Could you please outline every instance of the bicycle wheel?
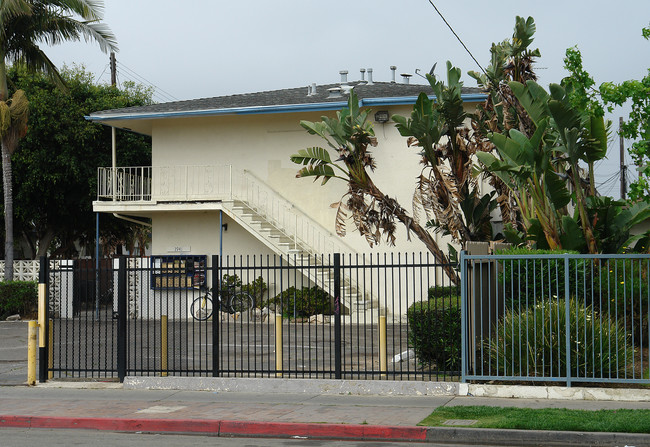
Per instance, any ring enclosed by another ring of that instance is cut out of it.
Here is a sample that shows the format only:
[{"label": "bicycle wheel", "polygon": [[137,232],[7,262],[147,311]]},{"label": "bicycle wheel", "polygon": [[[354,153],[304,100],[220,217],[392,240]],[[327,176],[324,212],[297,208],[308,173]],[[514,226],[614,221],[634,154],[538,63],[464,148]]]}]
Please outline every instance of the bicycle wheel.
[{"label": "bicycle wheel", "polygon": [[253,296],[245,292],[240,292],[233,296],[230,300],[230,310],[234,313],[241,312],[241,313],[249,311],[255,307],[255,300]]},{"label": "bicycle wheel", "polygon": [[213,310],[213,303],[210,294],[206,294],[197,298],[192,302],[190,310],[193,318],[200,321],[204,321],[208,319],[212,316]]}]

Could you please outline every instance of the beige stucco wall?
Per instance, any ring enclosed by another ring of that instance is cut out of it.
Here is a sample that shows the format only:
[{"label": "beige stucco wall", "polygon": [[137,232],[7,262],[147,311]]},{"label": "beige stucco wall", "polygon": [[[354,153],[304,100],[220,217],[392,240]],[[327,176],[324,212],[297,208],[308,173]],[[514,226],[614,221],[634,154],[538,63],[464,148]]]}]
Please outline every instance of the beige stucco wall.
[{"label": "beige stucco wall", "polygon": [[[329,204],[339,201],[346,191],[346,183],[334,179],[324,186],[310,179],[298,179],[294,176],[300,167],[289,160],[289,156],[304,148],[325,145],[324,140],[308,134],[299,124],[300,120],[318,121],[323,114],[332,112],[272,114],[163,119],[153,123],[153,136],[152,166],[203,165],[217,165],[232,164],[234,170],[249,170],[329,231],[334,233],[335,211]],[[373,178],[376,184],[385,194],[396,198],[410,213],[416,178],[421,170],[417,148],[410,148],[392,123],[382,124],[374,123],[378,146],[372,149],[377,165]],[[154,216],[152,253],[166,252],[168,247],[179,245],[192,247],[192,253],[203,254],[218,250],[218,213],[196,219],[192,213],[166,213]],[[389,247],[385,244],[371,249],[366,241],[356,233],[352,222],[348,221],[345,243],[358,252],[409,251],[424,251],[424,246],[415,238],[409,243],[405,230],[398,224],[397,247]],[[251,249],[263,254],[266,247],[233,223],[227,231],[232,234],[224,243],[224,253],[249,253]],[[382,109],[392,114],[410,115],[411,106],[394,106]],[[335,151],[329,150],[332,158],[336,158]],[[446,240],[440,245],[446,248]]]},{"label": "beige stucco wall", "polygon": [[[153,215],[152,222],[153,227],[152,236],[152,254],[192,254],[215,255],[220,253],[220,239],[219,228],[220,220],[219,211],[207,211],[203,212],[179,212],[157,213]],[[224,228],[223,235],[223,255],[261,255],[272,254],[271,250],[251,235],[243,228],[224,214],[223,219]]]}]

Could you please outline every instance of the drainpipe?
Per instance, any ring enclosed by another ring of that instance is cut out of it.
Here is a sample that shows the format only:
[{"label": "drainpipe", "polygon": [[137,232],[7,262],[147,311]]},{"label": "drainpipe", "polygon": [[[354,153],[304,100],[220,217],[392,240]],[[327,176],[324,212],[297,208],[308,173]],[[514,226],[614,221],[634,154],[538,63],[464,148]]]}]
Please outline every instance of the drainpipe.
[{"label": "drainpipe", "polygon": [[99,257],[99,246],[100,242],[99,235],[99,219],[100,221],[99,213],[96,213],[96,236],[95,259],[96,257],[95,266],[96,270],[95,271],[95,318],[98,322],[100,313],[99,290],[99,280],[100,282],[99,269],[100,264]]},{"label": "drainpipe", "polygon": [[[117,165],[116,156],[116,127],[111,127],[112,135],[112,167],[111,171],[113,191],[113,201],[115,202],[117,198],[116,189],[116,163]],[[115,213],[113,213],[113,216],[120,219],[145,226],[152,227],[152,224]]]},{"label": "drainpipe", "polygon": [[152,227],[152,224],[147,222],[131,218],[127,216],[121,215],[117,213],[113,213],[113,216],[119,219],[120,219],[134,223],[149,227]]},{"label": "drainpipe", "polygon": [[113,196],[113,201],[116,201],[116,128],[111,126],[112,138],[112,163],[111,176]]}]

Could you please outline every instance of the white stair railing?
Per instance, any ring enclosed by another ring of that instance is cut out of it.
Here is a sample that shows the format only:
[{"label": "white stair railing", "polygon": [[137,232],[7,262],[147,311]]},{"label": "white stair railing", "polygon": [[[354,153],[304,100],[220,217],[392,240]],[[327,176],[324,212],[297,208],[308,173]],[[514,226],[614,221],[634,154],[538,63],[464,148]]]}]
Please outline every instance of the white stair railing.
[{"label": "white stair railing", "polygon": [[338,253],[355,253],[356,251],[345,243],[337,236],[323,227],[259,178],[249,171],[233,171],[233,199],[242,202],[253,211],[288,237],[292,239],[292,245],[288,249],[298,252],[305,252],[309,254]]}]

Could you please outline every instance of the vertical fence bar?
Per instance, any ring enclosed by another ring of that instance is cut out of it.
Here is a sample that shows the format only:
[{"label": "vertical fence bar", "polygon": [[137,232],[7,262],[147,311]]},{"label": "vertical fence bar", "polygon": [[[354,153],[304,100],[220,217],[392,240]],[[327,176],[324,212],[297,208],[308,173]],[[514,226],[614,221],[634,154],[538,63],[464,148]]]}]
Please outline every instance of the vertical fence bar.
[{"label": "vertical fence bar", "polygon": [[221,275],[219,267],[220,267],[221,257],[213,254],[211,261],[211,278],[213,302],[212,329],[212,376],[217,378],[220,374],[220,351],[219,347],[220,339],[220,315],[221,306],[218,300],[221,292],[220,289],[220,279]]},{"label": "vertical fence bar", "polygon": [[49,335],[48,296],[49,264],[47,257],[40,257],[40,263],[38,293],[38,311],[39,335],[39,382],[44,382],[47,380],[48,358],[48,349],[47,345],[49,340],[48,333]]},{"label": "vertical fence bar", "polygon": [[565,292],[565,327],[566,371],[566,380],[567,388],[571,386],[571,368],[570,333],[571,329],[570,328],[570,287],[569,258],[567,254],[563,255],[564,261],[564,270]]},{"label": "vertical fence bar", "polygon": [[380,378],[387,378],[387,370],[386,333],[386,315],[380,315],[379,320],[379,346],[380,368]]},{"label": "vertical fence bar", "polygon": [[335,354],[335,379],[342,379],[342,372],[341,333],[341,253],[334,253],[334,279],[335,309],[334,307],[335,315],[335,340],[334,344]]},{"label": "vertical fence bar", "polygon": [[276,377],[282,377],[283,363],[283,317],[281,313],[279,314],[276,313],[275,318],[275,352],[276,350],[275,361]]},{"label": "vertical fence bar", "polygon": [[467,367],[467,352],[468,348],[467,343],[467,333],[466,335],[467,327],[467,287],[466,289],[467,275],[466,261],[465,257],[466,253],[463,249],[460,254],[460,259],[461,275],[460,279],[461,283],[461,355],[461,382],[466,383]]},{"label": "vertical fence bar", "polygon": [[168,376],[168,315],[161,315],[161,377],[165,377]]},{"label": "vertical fence bar", "polygon": [[127,365],[127,281],[127,260],[125,256],[120,256],[118,267],[118,314],[117,353],[117,368],[119,381],[123,382],[126,375]]}]

